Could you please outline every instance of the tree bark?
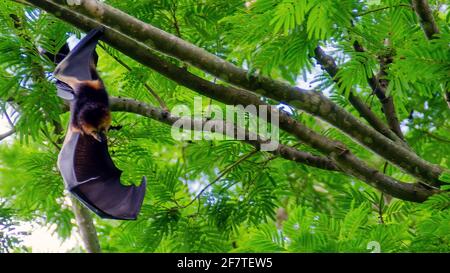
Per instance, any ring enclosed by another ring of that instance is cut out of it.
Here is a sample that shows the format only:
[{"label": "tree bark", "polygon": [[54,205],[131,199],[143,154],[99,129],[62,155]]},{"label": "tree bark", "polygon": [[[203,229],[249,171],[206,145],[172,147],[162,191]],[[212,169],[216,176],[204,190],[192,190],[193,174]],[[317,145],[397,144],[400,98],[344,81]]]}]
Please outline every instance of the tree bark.
[{"label": "tree bark", "polygon": [[414,9],[420,20],[421,25],[427,38],[429,39],[433,39],[435,34],[439,34],[439,29],[436,23],[431,9],[427,0],[412,0],[412,2]]},{"label": "tree bark", "polygon": [[93,224],[93,220],[90,211],[75,198],[76,197],[71,196],[72,209],[75,215],[76,220],[79,231],[85,250],[89,253],[100,253],[101,250],[96,231],[95,225]]},{"label": "tree bark", "polygon": [[[438,26],[435,20],[431,9],[427,0],[412,0],[413,7],[416,13],[419,18],[421,25],[427,39],[431,40],[437,38],[435,35],[440,33]],[[449,85],[444,85],[445,90],[444,91],[444,98],[449,108],[450,108],[450,94]]]}]

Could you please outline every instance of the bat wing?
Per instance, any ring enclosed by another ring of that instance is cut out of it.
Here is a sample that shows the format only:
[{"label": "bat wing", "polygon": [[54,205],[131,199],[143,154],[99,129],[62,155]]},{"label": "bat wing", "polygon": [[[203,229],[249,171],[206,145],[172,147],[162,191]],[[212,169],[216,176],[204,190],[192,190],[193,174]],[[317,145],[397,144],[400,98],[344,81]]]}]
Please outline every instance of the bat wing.
[{"label": "bat wing", "polygon": [[68,190],[72,193],[82,202],[102,218],[128,220],[132,220],[136,219],[141,207],[145,193],[146,185],[146,180],[144,176],[140,186],[123,186],[120,181],[121,171],[114,164],[109,154],[106,141],[100,142],[90,136],[69,130],[65,143],[59,155],[58,161],[58,165]]},{"label": "bat wing", "polygon": [[[98,28],[90,32],[71,52],[67,43],[65,43],[55,55],[45,52],[45,55],[52,60],[57,66],[54,75],[57,79],[55,83],[57,90],[57,95],[65,100],[70,101],[76,98],[75,90],[72,88],[79,80],[88,78],[88,79],[98,79],[98,75],[96,71],[96,67],[98,62],[98,55],[95,50],[98,39],[102,34],[102,28]],[[75,64],[79,64],[78,68],[70,67]],[[66,82],[72,83],[72,86],[67,83]],[[87,70],[90,74],[85,73]],[[72,53],[71,57],[67,57]],[[65,62],[61,65],[60,65],[63,61]]]},{"label": "bat wing", "polygon": [[[99,39],[103,34],[103,28],[99,27],[89,32],[59,63],[55,69],[54,73],[54,77],[61,81],[75,90],[80,81],[93,80],[99,79],[96,69],[96,65],[98,57],[95,52],[95,49]],[[63,51],[62,54],[55,56],[60,58],[65,55]],[[56,62],[60,60],[55,60]]]}]

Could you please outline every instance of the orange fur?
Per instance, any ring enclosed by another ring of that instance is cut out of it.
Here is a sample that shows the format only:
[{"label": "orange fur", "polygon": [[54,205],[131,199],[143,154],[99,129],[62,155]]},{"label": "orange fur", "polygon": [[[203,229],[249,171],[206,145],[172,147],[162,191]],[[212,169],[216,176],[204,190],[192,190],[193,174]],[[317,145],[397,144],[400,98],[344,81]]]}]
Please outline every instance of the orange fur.
[{"label": "orange fur", "polygon": [[91,80],[89,81],[84,81],[83,83],[88,86],[95,90],[100,90],[104,89],[103,84],[100,80]]},{"label": "orange fur", "polygon": [[98,128],[96,128],[90,124],[85,122],[83,122],[79,125],[81,125],[81,131],[89,135],[93,135],[94,132],[104,132],[108,131],[111,124],[112,118],[110,113],[108,111],[108,114],[101,119],[100,124]]}]

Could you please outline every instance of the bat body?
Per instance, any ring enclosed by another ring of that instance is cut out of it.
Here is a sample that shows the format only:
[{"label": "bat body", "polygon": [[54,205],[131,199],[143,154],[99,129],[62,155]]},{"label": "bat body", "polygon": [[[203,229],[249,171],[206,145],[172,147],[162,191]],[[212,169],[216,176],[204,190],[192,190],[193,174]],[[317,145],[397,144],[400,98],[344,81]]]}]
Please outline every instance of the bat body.
[{"label": "bat body", "polygon": [[68,52],[68,48],[64,46],[56,56],[54,61],[58,63],[54,73],[59,96],[70,101],[70,109],[71,115],[69,127],[65,139],[64,144],[58,157],[58,167],[64,180],[67,189],[73,194],[84,204],[102,218],[129,220],[136,219],[141,207],[145,193],[146,185],[146,180],[144,176],[140,186],[123,186],[120,181],[121,172],[114,164],[108,152],[106,133],[111,123],[111,116],[108,96],[103,83],[96,71],[96,65],[98,57],[95,52],[95,48],[102,33],[102,29],[94,29],[83,38],[72,51]]}]

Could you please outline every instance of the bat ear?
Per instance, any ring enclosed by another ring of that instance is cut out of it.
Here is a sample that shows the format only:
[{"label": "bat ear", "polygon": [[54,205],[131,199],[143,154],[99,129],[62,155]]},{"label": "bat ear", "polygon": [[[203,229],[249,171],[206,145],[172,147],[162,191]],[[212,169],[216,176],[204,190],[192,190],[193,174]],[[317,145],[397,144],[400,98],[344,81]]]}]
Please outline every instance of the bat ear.
[{"label": "bat ear", "polygon": [[67,101],[71,101],[75,99],[76,96],[74,90],[68,85],[58,80],[56,83],[57,89],[57,95],[61,98]]}]

